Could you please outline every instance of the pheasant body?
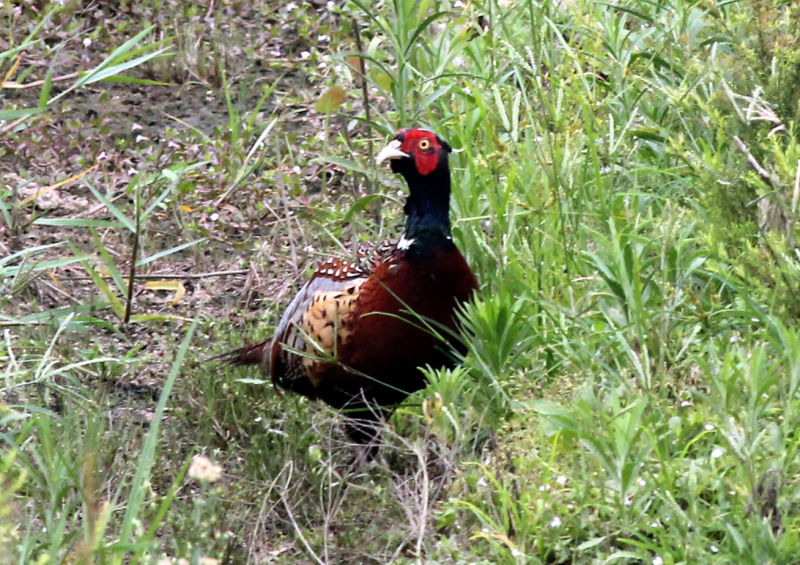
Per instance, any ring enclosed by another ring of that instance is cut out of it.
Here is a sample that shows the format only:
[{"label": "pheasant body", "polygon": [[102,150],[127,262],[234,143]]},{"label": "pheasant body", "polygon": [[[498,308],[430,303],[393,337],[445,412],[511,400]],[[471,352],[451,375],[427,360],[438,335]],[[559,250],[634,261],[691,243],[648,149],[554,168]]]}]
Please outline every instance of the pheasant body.
[{"label": "pheasant body", "polygon": [[[456,308],[466,302],[477,288],[477,279],[451,239],[449,217],[450,178],[447,156],[450,147],[434,134],[425,130],[402,130],[378,156],[379,160],[390,159],[393,171],[404,176],[411,190],[404,210],[408,216],[404,236],[394,245],[381,245],[367,264],[331,258],[324,262],[289,304],[278,325],[272,339],[235,350],[224,357],[236,364],[259,364],[277,386],[313,399],[319,399],[357,419],[372,420],[426,384],[420,367],[453,366],[451,348],[464,349],[457,337]],[[372,436],[357,425],[348,425],[348,433],[356,440],[367,440]]]}]

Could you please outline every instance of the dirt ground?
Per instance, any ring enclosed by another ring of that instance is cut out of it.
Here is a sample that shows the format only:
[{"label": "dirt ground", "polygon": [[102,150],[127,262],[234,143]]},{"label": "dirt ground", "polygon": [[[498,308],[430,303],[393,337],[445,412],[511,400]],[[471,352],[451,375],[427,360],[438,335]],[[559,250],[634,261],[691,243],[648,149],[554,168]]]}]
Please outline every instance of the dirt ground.
[{"label": "dirt ground", "polygon": [[[52,219],[116,220],[89,185],[132,219],[137,184],[143,208],[156,199],[167,184],[156,179],[162,171],[188,168],[175,187],[140,227],[138,259],[196,240],[202,241],[137,268],[132,311],[136,316],[162,316],[164,320],[125,325],[109,308],[95,306],[107,300],[81,261],[40,272],[2,307],[8,316],[23,318],[78,305],[88,318],[84,332],[64,334],[62,346],[89,347],[116,356],[136,352],[137,362],[132,364],[119,387],[151,387],[154,395],[184,322],[197,316],[206,321],[198,339],[209,355],[218,351],[216,328],[234,329],[243,341],[266,333],[298,283],[331,247],[329,235],[319,233],[328,211],[345,207],[365,191],[362,180],[336,166],[310,163],[343,128],[344,119],[332,119],[324,140],[325,120],[313,107],[331,77],[329,32],[339,19],[325,2],[267,8],[267,3],[206,9],[188,17],[180,2],[169,2],[157,15],[126,5],[100,2],[55,19],[43,29],[41,48],[23,54],[24,80],[10,79],[20,85],[36,84],[52,71],[52,98],[74,83],[74,73],[94,67],[123,40],[119,27],[137,33],[147,18],[157,22],[152,38],[172,36],[170,55],[125,72],[126,76],[165,84],[100,82],[71,91],[45,112],[0,137],[0,175],[13,204],[47,190],[26,206],[12,207],[13,225],[0,223],[0,254],[10,254],[29,247],[61,243],[37,255],[37,260],[56,260],[83,252],[100,275],[111,274],[98,253],[101,246],[124,277],[129,275],[133,243],[131,231],[101,225],[93,229],[41,224]],[[264,162],[230,191],[253,143],[271,118],[279,120],[257,155]],[[42,87],[3,88],[4,108],[36,107]],[[176,302],[174,293],[145,286],[156,281],[179,281],[186,293]],[[16,21],[17,28],[32,27],[37,11],[23,9]],[[348,137],[368,133],[363,128],[350,126]],[[321,193],[323,169],[328,172],[325,194]],[[349,102],[352,113],[360,111],[358,99]],[[223,74],[231,97],[231,108],[226,101]],[[345,242],[349,234],[336,227],[338,237]],[[122,303],[125,297],[111,285]],[[74,177],[57,188],[46,189]]]}]

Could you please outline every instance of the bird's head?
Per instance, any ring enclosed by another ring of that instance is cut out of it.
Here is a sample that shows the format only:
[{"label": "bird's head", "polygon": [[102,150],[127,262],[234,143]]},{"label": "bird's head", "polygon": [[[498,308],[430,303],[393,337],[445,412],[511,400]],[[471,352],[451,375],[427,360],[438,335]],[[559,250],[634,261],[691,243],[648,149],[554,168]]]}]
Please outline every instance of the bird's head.
[{"label": "bird's head", "polygon": [[451,151],[451,147],[446,142],[430,131],[422,129],[406,129],[398,131],[394,139],[377,154],[376,160],[379,164],[386,160],[391,160],[391,168],[394,173],[399,173],[406,177],[419,175],[425,177],[437,170],[448,171],[448,155]]},{"label": "bird's head", "polygon": [[378,164],[389,159],[393,173],[400,173],[408,184],[409,194],[403,210],[407,216],[405,233],[401,243],[405,242],[405,247],[397,247],[409,253],[427,249],[438,248],[442,245],[452,246],[449,217],[449,205],[451,186],[448,156],[451,151],[450,146],[433,132],[422,129],[407,129],[398,131],[395,137],[376,157]]}]

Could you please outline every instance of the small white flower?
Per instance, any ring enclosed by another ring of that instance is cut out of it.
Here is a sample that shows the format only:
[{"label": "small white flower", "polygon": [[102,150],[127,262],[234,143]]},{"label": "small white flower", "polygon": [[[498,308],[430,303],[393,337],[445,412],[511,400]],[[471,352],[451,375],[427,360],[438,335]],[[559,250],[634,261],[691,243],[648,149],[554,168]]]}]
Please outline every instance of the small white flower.
[{"label": "small white flower", "polygon": [[646,481],[642,478],[640,476],[637,480],[637,484],[641,487],[643,487],[646,485]]},{"label": "small white flower", "polygon": [[713,545],[711,545],[709,549],[710,549],[711,552],[715,554],[719,552],[719,548],[717,546]]},{"label": "small white flower", "polygon": [[297,9],[298,7],[297,3],[293,2],[290,2],[285,5],[286,12],[287,11],[293,11]]},{"label": "small white flower", "polygon": [[707,431],[712,431],[716,428],[715,427],[714,425],[709,423],[704,426],[704,429]]},{"label": "small white flower", "polygon": [[714,448],[713,449],[711,453],[711,458],[714,459],[720,458],[724,453],[724,449],[718,446]]},{"label": "small white flower", "polygon": [[219,219],[219,215],[217,212],[213,212],[209,217],[209,219],[213,222],[217,221]]},{"label": "small white flower", "polygon": [[301,50],[300,57],[301,59],[306,60],[310,58],[310,52],[306,50],[302,51]]},{"label": "small white flower", "polygon": [[664,561],[660,556],[655,556],[652,561],[652,565],[663,565]]},{"label": "small white flower", "polygon": [[565,485],[568,481],[567,477],[563,475],[559,475],[556,479],[556,483],[560,485]]},{"label": "small white flower", "polygon": [[561,517],[556,516],[550,521],[549,526],[552,528],[556,528],[560,526],[561,526],[562,522],[560,518]]},{"label": "small white flower", "polygon": [[91,38],[87,37],[83,39],[82,43],[84,47],[84,48],[88,48],[92,45],[92,41]]},{"label": "small white flower", "polygon": [[325,34],[322,34],[318,36],[318,42],[326,42],[330,40],[330,36],[329,36]]},{"label": "small white flower", "polygon": [[296,165],[292,168],[292,172],[295,174],[301,174],[302,170],[300,166]]},{"label": "small white flower", "polygon": [[477,484],[478,487],[482,488],[486,488],[488,485],[488,483],[484,477],[480,477],[476,484]]},{"label": "small white flower", "polygon": [[195,479],[211,483],[220,479],[222,475],[223,471],[222,467],[212,462],[206,455],[198,454],[193,457],[188,472],[189,477]]},{"label": "small white flower", "polygon": [[519,548],[513,547],[510,552],[513,557],[517,558],[522,556],[522,552],[518,549]]}]

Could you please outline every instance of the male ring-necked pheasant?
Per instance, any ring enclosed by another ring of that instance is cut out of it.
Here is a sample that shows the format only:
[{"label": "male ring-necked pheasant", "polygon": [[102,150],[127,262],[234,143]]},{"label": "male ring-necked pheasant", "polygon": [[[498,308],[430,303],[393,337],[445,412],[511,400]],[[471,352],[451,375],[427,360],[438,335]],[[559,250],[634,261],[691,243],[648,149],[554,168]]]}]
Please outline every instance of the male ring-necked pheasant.
[{"label": "male ring-necked pheasant", "polygon": [[452,240],[449,217],[451,184],[448,157],[451,147],[432,132],[419,129],[401,130],[377,156],[378,163],[390,159],[392,171],[405,177],[410,192],[404,208],[407,218],[404,234],[397,243],[375,253],[370,266],[331,258],[324,262],[289,304],[272,338],[243,347],[221,356],[235,365],[259,364],[275,385],[313,399],[319,399],[336,408],[346,410],[348,435],[356,441],[368,441],[375,433],[371,425],[364,426],[426,384],[420,366],[447,367],[454,361],[447,344],[463,349],[456,336],[456,306],[468,300],[478,286],[474,274]]}]

